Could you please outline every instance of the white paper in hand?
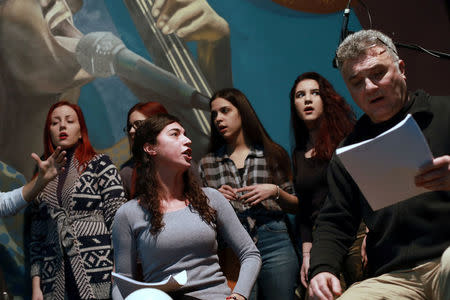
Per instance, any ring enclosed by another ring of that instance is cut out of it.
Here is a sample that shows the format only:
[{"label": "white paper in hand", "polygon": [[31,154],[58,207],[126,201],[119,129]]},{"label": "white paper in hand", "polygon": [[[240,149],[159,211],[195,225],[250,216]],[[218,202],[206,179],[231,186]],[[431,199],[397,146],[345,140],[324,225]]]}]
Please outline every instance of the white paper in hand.
[{"label": "white paper in hand", "polygon": [[416,187],[414,181],[414,177],[418,172],[419,168],[431,162],[433,158],[428,145],[419,127],[411,115],[409,113],[405,118],[395,126],[374,138],[362,142],[337,149],[336,153],[349,173],[357,184],[366,199],[374,211],[428,191],[427,189]]}]

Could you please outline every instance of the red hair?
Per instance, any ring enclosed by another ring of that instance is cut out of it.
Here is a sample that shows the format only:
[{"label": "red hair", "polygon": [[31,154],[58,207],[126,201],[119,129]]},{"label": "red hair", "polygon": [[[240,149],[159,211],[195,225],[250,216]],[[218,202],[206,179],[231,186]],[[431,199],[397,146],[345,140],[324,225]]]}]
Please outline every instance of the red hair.
[{"label": "red hair", "polygon": [[147,102],[141,102],[136,104],[132,107],[130,109],[128,113],[126,122],[128,124],[130,116],[134,111],[138,111],[144,115],[148,118],[153,115],[161,113],[167,114],[168,113],[166,109],[163,105],[158,102],[149,101]]},{"label": "red hair", "polygon": [[355,121],[355,116],[352,110],[343,97],[336,92],[331,84],[324,77],[317,73],[313,72],[307,72],[298,76],[293,85],[290,92],[291,121],[293,126],[296,145],[296,149],[304,150],[309,139],[309,132],[304,122],[298,115],[295,105],[295,93],[298,83],[306,79],[311,79],[316,81],[319,86],[319,91],[323,104],[323,113],[318,132],[318,136],[314,146],[316,158],[324,160],[330,160],[339,143],[352,131]]},{"label": "red hair", "polygon": [[44,156],[46,160],[54,151],[55,147],[52,142],[50,133],[51,117],[54,110],[59,107],[64,106],[68,106],[72,108],[77,114],[78,120],[80,127],[81,138],[78,144],[74,154],[80,165],[79,172],[82,172],[86,167],[88,162],[94,157],[96,153],[89,140],[88,136],[88,132],[84,117],[81,108],[77,105],[69,102],[64,100],[56,103],[51,106],[47,115],[44,131]]}]

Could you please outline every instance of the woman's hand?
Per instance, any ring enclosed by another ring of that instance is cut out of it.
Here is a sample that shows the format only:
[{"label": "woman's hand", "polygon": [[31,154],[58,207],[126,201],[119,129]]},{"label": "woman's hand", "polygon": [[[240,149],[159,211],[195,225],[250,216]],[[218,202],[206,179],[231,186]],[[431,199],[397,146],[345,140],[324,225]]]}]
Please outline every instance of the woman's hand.
[{"label": "woman's hand", "polygon": [[367,267],[368,261],[366,249],[366,243],[367,235],[366,235],[363,240],[363,241],[361,245],[361,256],[362,268],[363,270]]},{"label": "woman's hand", "polygon": [[238,199],[243,202],[252,206],[256,205],[261,202],[271,197],[274,197],[277,193],[277,186],[273,184],[258,184],[254,185],[243,187],[236,190],[236,193],[245,193]]},{"label": "woman's hand", "polygon": [[66,151],[62,151],[61,147],[59,145],[53,153],[49,156],[47,160],[42,161],[36,153],[31,154],[32,157],[36,162],[39,168],[38,180],[41,180],[45,184],[52,180],[56,177],[58,173],[62,172],[67,161],[66,155]]},{"label": "woman's hand", "polygon": [[40,277],[36,276],[35,275],[32,279],[32,300],[43,300],[43,295],[42,291],[40,287]]},{"label": "woman's hand", "polygon": [[216,41],[224,37],[229,35],[229,27],[227,22],[215,12],[205,0],[156,0],[152,8],[151,12],[157,21],[157,25],[164,34],[170,34],[175,32],[178,36],[189,41],[198,41],[202,40],[211,41]]},{"label": "woman's hand", "polygon": [[223,185],[217,190],[222,193],[226,199],[230,200],[234,200],[234,201],[238,200],[238,197],[235,189],[228,185]]},{"label": "woman's hand", "polygon": [[301,268],[300,277],[302,283],[305,288],[309,287],[308,286],[308,273],[310,265],[310,255],[309,253],[305,253],[304,255],[303,253],[303,259]]},{"label": "woman's hand", "polygon": [[37,154],[33,153],[31,155],[36,162],[39,168],[39,172],[37,176],[24,186],[22,192],[23,198],[28,202],[32,201],[41,191],[47,184],[49,182],[55,178],[57,174],[64,170],[64,166],[67,160],[65,156],[66,151],[61,151],[61,147],[57,147],[53,154],[46,160],[42,161]]},{"label": "woman's hand", "polygon": [[43,300],[43,294],[40,288],[36,289],[33,288],[32,295],[32,300]]}]

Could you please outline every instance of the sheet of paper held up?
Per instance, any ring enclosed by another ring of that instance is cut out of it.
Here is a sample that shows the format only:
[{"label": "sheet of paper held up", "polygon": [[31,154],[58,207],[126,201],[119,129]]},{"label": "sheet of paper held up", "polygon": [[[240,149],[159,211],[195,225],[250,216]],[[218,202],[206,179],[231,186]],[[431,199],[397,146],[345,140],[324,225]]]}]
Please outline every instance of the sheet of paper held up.
[{"label": "sheet of paper held up", "polygon": [[130,278],[122,274],[114,272],[111,273],[114,281],[117,285],[121,294],[125,298],[130,294],[135,291],[144,288],[153,288],[161,290],[165,292],[170,292],[175,291],[179,289],[186,284],[187,280],[187,274],[186,269],[174,275],[171,275],[162,281],[150,283],[138,281]]},{"label": "sheet of paper held up", "polygon": [[416,122],[409,113],[403,120],[393,127],[374,138],[362,142],[336,149],[336,153],[352,177],[371,206],[374,211],[428,191],[426,189],[416,187],[414,183],[414,177],[417,173],[419,168],[431,162],[433,157],[425,138]]}]

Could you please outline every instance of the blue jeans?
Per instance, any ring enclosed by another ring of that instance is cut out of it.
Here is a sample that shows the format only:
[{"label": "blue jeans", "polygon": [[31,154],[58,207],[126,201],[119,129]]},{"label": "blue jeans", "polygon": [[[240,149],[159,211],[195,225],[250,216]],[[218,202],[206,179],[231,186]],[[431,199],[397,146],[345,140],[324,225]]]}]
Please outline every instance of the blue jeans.
[{"label": "blue jeans", "polygon": [[288,232],[285,221],[271,221],[262,225],[257,228],[258,240],[256,245],[260,252],[262,260],[262,267],[249,299],[250,300],[274,299],[285,300],[295,299],[295,290],[299,281],[299,261]]}]

